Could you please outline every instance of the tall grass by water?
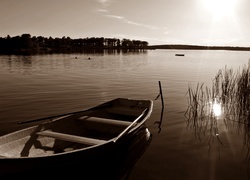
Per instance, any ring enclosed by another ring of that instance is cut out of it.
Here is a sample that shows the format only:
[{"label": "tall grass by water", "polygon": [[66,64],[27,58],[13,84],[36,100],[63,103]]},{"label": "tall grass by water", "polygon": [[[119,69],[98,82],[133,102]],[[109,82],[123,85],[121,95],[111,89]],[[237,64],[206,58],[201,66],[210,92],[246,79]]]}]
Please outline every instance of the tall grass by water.
[{"label": "tall grass by water", "polygon": [[212,87],[208,87],[203,84],[205,83],[198,83],[194,89],[189,85],[187,92],[188,102],[188,107],[185,113],[186,118],[188,127],[190,127],[194,129],[196,137],[200,139],[202,134],[205,135],[209,135],[208,141],[210,146],[211,140],[217,139],[219,143],[217,144],[223,144],[223,142],[220,138],[219,129],[218,123],[224,122],[223,123],[226,128],[232,127],[240,133],[243,133],[243,146],[246,153],[245,160],[250,163],[250,65],[244,65],[235,71],[234,69],[225,67],[224,69],[220,69],[212,81]]}]

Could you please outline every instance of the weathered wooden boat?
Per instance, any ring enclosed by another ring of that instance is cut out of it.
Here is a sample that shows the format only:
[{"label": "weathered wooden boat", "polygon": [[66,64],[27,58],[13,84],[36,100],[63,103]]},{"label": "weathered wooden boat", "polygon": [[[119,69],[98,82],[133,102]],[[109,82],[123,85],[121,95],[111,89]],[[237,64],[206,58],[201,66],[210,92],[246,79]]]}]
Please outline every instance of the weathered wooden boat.
[{"label": "weathered wooden boat", "polygon": [[85,177],[95,178],[104,177],[111,179],[115,179],[125,172],[123,166],[131,166],[136,156],[141,154],[147,146],[151,135],[145,125],[146,120],[150,117],[154,103],[150,100],[137,100],[122,98],[118,98],[87,109],[82,111],[57,117],[36,125],[4,135],[0,137],[0,177],[6,176],[9,177],[13,176],[24,177],[33,176],[43,177],[51,177],[52,174],[57,177],[65,177],[65,175],[81,175]]}]

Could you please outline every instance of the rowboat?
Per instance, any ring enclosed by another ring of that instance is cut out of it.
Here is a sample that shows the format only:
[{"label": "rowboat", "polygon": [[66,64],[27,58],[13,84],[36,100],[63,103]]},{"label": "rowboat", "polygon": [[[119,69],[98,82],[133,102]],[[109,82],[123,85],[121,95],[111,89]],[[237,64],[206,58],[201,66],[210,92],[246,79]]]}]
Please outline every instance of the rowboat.
[{"label": "rowboat", "polygon": [[175,56],[185,56],[185,54],[175,54]]},{"label": "rowboat", "polygon": [[125,167],[131,167],[144,151],[150,142],[151,136],[145,124],[152,112],[153,104],[152,100],[139,100],[123,98],[117,98],[112,100],[84,110],[59,116],[55,116],[52,118],[43,118],[44,122],[4,135],[0,137],[0,177],[6,177],[16,176],[21,177],[35,176],[42,177],[51,177],[52,174],[58,177],[72,176],[81,174],[82,176],[92,178],[103,178],[116,179],[126,172]]}]

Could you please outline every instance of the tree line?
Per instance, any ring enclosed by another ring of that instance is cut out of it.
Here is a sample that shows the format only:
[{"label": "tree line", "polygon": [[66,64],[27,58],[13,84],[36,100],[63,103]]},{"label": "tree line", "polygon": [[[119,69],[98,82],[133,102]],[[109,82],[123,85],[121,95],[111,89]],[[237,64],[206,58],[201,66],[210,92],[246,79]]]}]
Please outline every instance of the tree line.
[{"label": "tree line", "polygon": [[121,40],[117,38],[112,38],[96,37],[72,39],[64,36],[61,38],[55,37],[57,38],[38,36],[32,36],[29,34],[22,34],[21,36],[17,36],[11,37],[9,35],[5,37],[0,37],[0,53],[13,53],[36,52],[58,52],[63,51],[61,52],[69,51],[67,52],[83,50],[100,49],[144,49],[148,47],[148,42],[144,41],[136,40],[125,39],[125,38]]}]

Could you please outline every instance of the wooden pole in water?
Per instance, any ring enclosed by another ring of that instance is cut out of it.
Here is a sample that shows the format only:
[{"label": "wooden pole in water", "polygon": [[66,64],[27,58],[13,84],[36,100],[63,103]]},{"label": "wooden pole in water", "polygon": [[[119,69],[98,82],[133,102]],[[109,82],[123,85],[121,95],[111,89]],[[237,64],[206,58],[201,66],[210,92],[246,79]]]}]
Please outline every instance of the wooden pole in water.
[{"label": "wooden pole in water", "polygon": [[161,81],[159,81],[159,86],[161,99],[162,104],[162,108],[164,108],[164,102],[162,90],[161,83]]},{"label": "wooden pole in water", "polygon": [[158,99],[159,96],[161,96],[161,100],[162,106],[161,114],[160,121],[157,121],[153,124],[158,124],[159,131],[157,132],[160,133],[161,131],[161,126],[163,118],[164,106],[164,100],[162,90],[161,83],[159,80],[159,86],[160,92],[156,99]]}]

